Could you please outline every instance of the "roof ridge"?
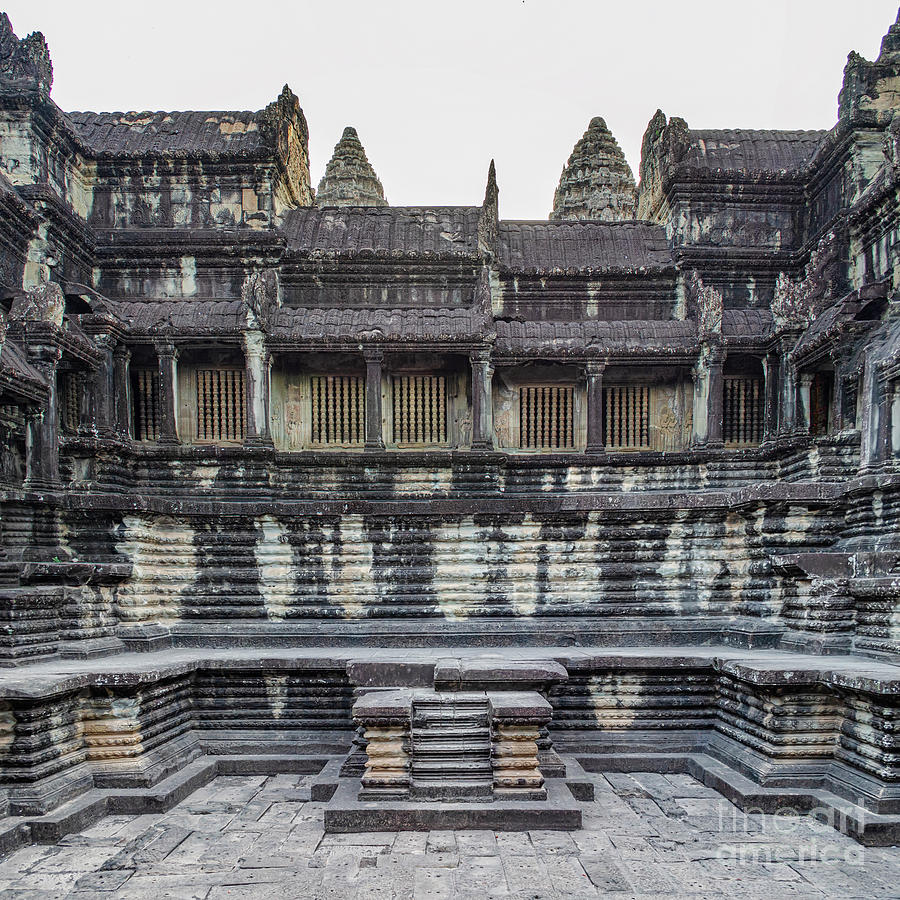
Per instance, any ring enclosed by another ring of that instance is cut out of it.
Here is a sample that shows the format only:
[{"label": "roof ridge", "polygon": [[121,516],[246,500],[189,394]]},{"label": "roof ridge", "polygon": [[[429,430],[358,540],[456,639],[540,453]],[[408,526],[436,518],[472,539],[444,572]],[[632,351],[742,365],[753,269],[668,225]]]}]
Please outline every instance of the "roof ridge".
[{"label": "roof ridge", "polygon": [[185,114],[226,115],[234,115],[238,114],[257,115],[262,113],[262,109],[254,110],[245,109],[239,110],[207,110],[203,109],[197,110],[153,110],[147,109],[141,110],[131,109],[129,110],[62,110],[63,114],[68,117],[77,116],[122,116],[134,114],[139,115],[181,115]]}]

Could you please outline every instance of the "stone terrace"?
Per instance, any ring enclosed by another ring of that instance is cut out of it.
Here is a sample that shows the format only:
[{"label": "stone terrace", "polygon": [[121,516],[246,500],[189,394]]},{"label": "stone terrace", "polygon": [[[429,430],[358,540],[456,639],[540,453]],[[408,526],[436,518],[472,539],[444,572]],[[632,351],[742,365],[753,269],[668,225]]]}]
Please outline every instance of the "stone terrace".
[{"label": "stone terrace", "polygon": [[531,832],[451,831],[324,834],[322,803],[309,802],[311,775],[218,777],[165,814],[110,816],[54,845],[24,847],[0,862],[0,897],[52,900],[56,898],[319,898],[394,898],[509,897],[525,898],[656,897],[898,897],[900,850],[865,847],[808,816],[746,814],[686,775],[591,775],[597,799],[584,805],[584,829],[574,832]]}]

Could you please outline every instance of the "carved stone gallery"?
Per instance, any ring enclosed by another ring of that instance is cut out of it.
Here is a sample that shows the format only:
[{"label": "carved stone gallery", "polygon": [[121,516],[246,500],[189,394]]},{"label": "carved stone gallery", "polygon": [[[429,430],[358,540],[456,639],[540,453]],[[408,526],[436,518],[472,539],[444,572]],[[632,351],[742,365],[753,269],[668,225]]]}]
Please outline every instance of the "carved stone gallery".
[{"label": "carved stone gallery", "polygon": [[0,44],[0,852],[60,838],[114,813],[163,812],[218,775],[308,775],[328,832],[448,829],[579,829],[598,773],[688,774],[742,807],[813,810],[865,845],[900,840],[900,20],[888,30],[876,62],[851,54],[829,131],[698,130],[658,110],[645,131],[637,182],[604,119],[593,118],[565,165],[546,221],[499,219],[500,174],[489,160],[481,206],[393,207],[354,127],[345,128],[316,191],[310,181],[307,118],[290,87],[259,112],[65,112],[51,99],[51,55],[40,33],[20,40],[3,14]]}]

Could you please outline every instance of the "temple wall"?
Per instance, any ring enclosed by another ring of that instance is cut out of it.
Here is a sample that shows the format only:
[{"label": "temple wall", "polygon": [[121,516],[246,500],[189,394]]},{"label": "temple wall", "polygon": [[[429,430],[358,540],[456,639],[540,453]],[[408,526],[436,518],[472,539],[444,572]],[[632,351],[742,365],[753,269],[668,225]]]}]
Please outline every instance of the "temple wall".
[{"label": "temple wall", "polygon": [[178,621],[205,619],[266,620],[317,618],[349,621],[385,617],[417,617],[458,620],[476,617],[607,616],[681,616],[732,615],[777,616],[788,593],[770,561],[771,555],[828,548],[836,529],[828,514],[795,504],[740,511],[661,511],[654,515],[591,512],[407,516],[398,518],[373,515],[229,516],[212,520],[127,515],[118,533],[117,550],[134,565],[132,576],[116,590],[117,607],[122,623],[170,625]]},{"label": "temple wall", "polygon": [[98,162],[89,223],[98,228],[157,227],[170,228],[215,228],[241,227],[266,230],[274,223],[274,165],[268,162],[240,167],[231,162],[225,168],[214,162],[169,157],[120,163]]},{"label": "temple wall", "polygon": [[0,158],[4,172],[13,185],[46,185],[85,222],[91,216],[94,197],[95,164],[82,156],[71,142],[64,139],[60,134],[48,130],[54,127],[43,116],[30,111],[3,110],[0,114]]},{"label": "temple wall", "polygon": [[[756,186],[747,187],[738,183],[714,202],[687,199],[678,203],[672,218],[673,236],[676,245],[688,245],[692,249],[722,247],[750,250],[788,251],[797,247],[803,241],[799,225],[800,207],[789,195],[775,193],[767,196]],[[722,190],[718,185],[713,190]]]}]

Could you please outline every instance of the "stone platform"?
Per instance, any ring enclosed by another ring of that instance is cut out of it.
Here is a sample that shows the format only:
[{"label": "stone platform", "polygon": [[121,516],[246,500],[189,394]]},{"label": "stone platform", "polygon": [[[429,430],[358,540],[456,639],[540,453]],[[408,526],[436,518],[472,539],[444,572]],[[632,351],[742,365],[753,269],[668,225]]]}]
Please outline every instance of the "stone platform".
[{"label": "stone platform", "polygon": [[[96,659],[87,672],[82,661],[61,659],[0,671],[0,705],[18,738],[5,751],[0,847],[13,848],[24,840],[56,840],[111,812],[149,813],[166,809],[217,775],[323,771],[329,765],[341,766],[354,746],[353,702],[405,674],[418,685],[464,686],[491,693],[490,682],[477,671],[486,651],[464,648],[435,652],[422,649],[179,649],[156,653],[126,654]],[[857,656],[805,654],[717,645],[655,648],[559,647],[540,650],[540,658],[566,670],[569,680],[552,685],[546,698],[554,710],[550,737],[559,753],[594,772],[649,772],[691,775],[718,789],[740,806],[774,811],[784,804],[847,823],[847,831],[869,845],[900,840],[894,723],[900,691],[900,666]],[[490,670],[524,673],[538,656],[532,648],[494,650]],[[23,737],[54,724],[65,729],[67,743],[36,743]],[[364,745],[356,744],[357,780],[364,774]],[[539,765],[546,780],[557,775],[543,758]]]}]

